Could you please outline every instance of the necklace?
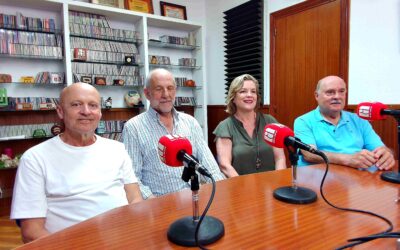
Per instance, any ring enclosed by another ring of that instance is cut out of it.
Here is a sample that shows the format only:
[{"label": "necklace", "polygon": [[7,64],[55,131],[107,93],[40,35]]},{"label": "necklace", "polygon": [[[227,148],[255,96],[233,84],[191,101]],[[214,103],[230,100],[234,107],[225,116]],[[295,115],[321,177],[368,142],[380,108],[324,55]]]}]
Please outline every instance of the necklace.
[{"label": "necklace", "polygon": [[256,135],[256,145],[257,149],[256,156],[256,170],[259,170],[261,167],[260,151],[259,148],[258,127],[257,118],[256,116],[255,128],[256,132],[255,137]]}]

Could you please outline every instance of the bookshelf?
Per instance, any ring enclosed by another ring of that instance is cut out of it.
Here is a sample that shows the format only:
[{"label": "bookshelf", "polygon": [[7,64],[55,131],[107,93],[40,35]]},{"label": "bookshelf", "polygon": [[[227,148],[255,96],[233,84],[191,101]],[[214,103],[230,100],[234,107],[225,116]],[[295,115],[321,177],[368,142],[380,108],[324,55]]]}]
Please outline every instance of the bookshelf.
[{"label": "bookshelf", "polygon": [[[177,79],[189,81],[189,85],[178,84],[177,97],[177,109],[195,116],[202,127],[204,135],[207,136],[206,109],[207,105],[205,96],[206,88],[203,46],[205,42],[202,25],[188,21],[153,15],[101,5],[91,4],[85,1],[49,0],[38,1],[20,0],[10,1],[0,0],[0,13],[9,15],[19,13],[26,17],[53,19],[51,29],[28,31],[38,36],[50,35],[62,38],[61,55],[51,59],[43,57],[32,57],[28,55],[1,55],[0,66],[2,74],[10,74],[13,80],[8,83],[0,83],[0,88],[5,88],[9,97],[52,98],[58,98],[60,92],[63,87],[76,81],[88,80],[82,76],[89,76],[92,83],[96,82],[95,75],[88,72],[78,72],[83,68],[97,67],[97,71],[108,73],[98,76],[105,78],[106,85],[96,86],[104,101],[111,96],[112,102],[112,109],[103,109],[103,119],[112,119],[116,111],[121,118],[117,119],[126,120],[146,109],[149,104],[145,98],[143,91],[144,80],[149,71],[157,67],[164,67],[171,71]],[[56,84],[22,84],[20,80],[23,76],[35,76],[40,72],[44,72],[42,78],[51,78],[51,72],[64,73],[62,83]],[[131,90],[137,90],[142,97],[143,107],[128,108],[124,101],[124,95]],[[92,21],[92,26],[82,22],[70,13],[86,13],[106,19],[103,27],[96,25],[103,20]],[[31,115],[40,117],[44,112],[50,112],[54,114],[42,123],[52,123],[58,120],[55,111],[31,111]],[[169,63],[163,64],[152,64],[148,58],[152,55],[168,57]],[[85,49],[86,55],[86,60],[81,60],[75,56],[75,49]],[[127,66],[125,56],[131,56],[134,62]],[[14,32],[26,32],[17,27],[6,28]],[[16,116],[25,117],[28,111],[16,112]],[[125,74],[119,74],[124,67],[133,68]],[[124,85],[114,84],[114,80],[123,79]],[[28,119],[21,119],[24,124],[30,124]],[[104,49],[104,47],[113,47],[113,50]],[[176,38],[181,38],[182,42],[176,42]],[[102,28],[107,28],[106,32]]]},{"label": "bookshelf", "polygon": [[[112,108],[102,110],[102,119],[107,125],[105,130],[99,132],[100,135],[116,139],[120,138],[120,124],[147,109],[149,105],[143,93],[143,80],[154,67],[165,67],[173,73],[178,83],[177,97],[179,104],[178,110],[191,114],[197,119],[202,127],[205,138],[207,141],[207,109],[206,94],[207,88],[204,63],[205,54],[204,49],[205,39],[202,24],[106,6],[91,4],[87,1],[49,0],[32,1],[28,0],[0,0],[0,13],[8,15],[21,15],[35,19],[39,18],[53,21],[45,21],[44,29],[35,28],[28,30],[18,27],[3,27],[0,31],[1,39],[6,39],[1,34],[7,32],[16,34],[47,42],[24,45],[19,47],[32,47],[40,51],[42,47],[55,47],[53,54],[13,53],[0,53],[0,74],[8,74],[13,78],[0,84],[0,88],[6,89],[8,97],[57,99],[62,88],[73,83],[77,64],[91,65],[95,64],[105,68],[115,67],[117,71],[126,66],[125,56],[132,56],[135,62],[129,67],[136,67],[132,75],[142,77],[142,82],[127,79],[123,81],[133,84],[96,86],[104,100],[112,97]],[[0,106],[0,127],[28,126],[61,123],[55,110],[6,110]],[[92,32],[79,32],[70,25],[70,11],[83,12],[106,17],[111,31],[105,35],[92,26],[88,28]],[[45,141],[49,137],[33,138],[29,135],[22,139],[12,138],[8,140],[0,140],[0,154],[6,148],[12,148],[15,155],[22,153],[31,147]],[[4,190],[12,190],[16,168],[4,169],[0,175],[0,187]],[[127,108],[123,96],[130,90],[136,90],[142,97],[143,107]],[[166,56],[170,62],[163,65],[152,65],[149,55]],[[0,199],[0,208],[4,215],[9,213],[11,197]],[[87,50],[85,61],[74,58],[74,48],[83,48]],[[171,37],[190,38],[190,42],[177,43],[160,37]],[[112,79],[105,79],[107,84],[122,74],[108,74]],[[101,47],[111,44],[118,48],[108,51]],[[27,75],[34,79],[32,84],[24,84]],[[129,46],[132,54],[122,49]],[[54,79],[63,78],[55,84]],[[0,26],[5,23],[0,20]]]},{"label": "bookshelf", "polygon": [[[33,100],[44,98],[49,98],[52,100],[58,98],[61,88],[65,82],[65,69],[63,52],[64,48],[64,42],[62,26],[62,12],[63,4],[50,1],[44,1],[39,3],[26,1],[16,0],[14,1],[0,1],[0,39],[1,43],[0,50],[0,74],[6,74],[11,77],[10,81],[4,83],[0,83],[0,88],[6,89],[8,96],[18,98],[23,102],[28,96]],[[28,104],[25,108],[29,108]]]},{"label": "bookshelf", "polygon": [[[167,69],[173,73],[178,86],[175,105],[178,110],[192,114],[199,122],[203,130],[204,135],[207,136],[207,111],[206,88],[204,60],[205,56],[204,45],[205,44],[202,25],[188,21],[183,21],[166,17],[147,16],[146,21],[146,26],[148,35],[146,50],[149,68],[150,70],[156,67],[162,67]],[[165,65],[154,64],[151,60],[153,55],[158,56],[165,56],[169,57],[170,64]]]}]

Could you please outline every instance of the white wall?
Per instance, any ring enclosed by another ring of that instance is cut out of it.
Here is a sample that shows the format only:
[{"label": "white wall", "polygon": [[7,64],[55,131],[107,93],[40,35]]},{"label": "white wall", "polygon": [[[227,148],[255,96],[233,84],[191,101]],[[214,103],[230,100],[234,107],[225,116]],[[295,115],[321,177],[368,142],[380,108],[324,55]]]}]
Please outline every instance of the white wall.
[{"label": "white wall", "polygon": [[379,101],[388,104],[400,104],[400,0],[382,0],[378,1],[370,0],[351,0],[350,31],[350,47],[349,70],[349,104],[357,104],[363,101]]},{"label": "white wall", "polygon": [[[349,104],[357,104],[362,101],[379,101],[389,104],[399,104],[400,100],[398,96],[400,92],[400,0],[351,0],[350,28],[349,75]],[[206,20],[206,50],[208,90],[208,105],[223,105],[225,100],[224,71],[223,12],[229,9],[247,1],[248,0],[205,0],[207,5]],[[265,77],[265,102],[269,104],[269,14],[281,9],[303,1],[304,0],[287,0],[283,1],[269,0],[264,0],[265,26]]]},{"label": "white wall", "polygon": [[[224,43],[223,12],[248,1],[249,0],[206,0],[207,9],[206,16],[206,48],[207,75],[208,87],[208,105],[221,105],[225,104],[225,87],[224,54]],[[272,12],[303,1],[304,0],[287,0],[283,1],[269,0],[265,0],[264,4],[265,20],[264,18],[265,35],[264,51],[265,61],[264,80],[265,84],[264,99],[266,103],[269,103],[269,14]]]},{"label": "white wall", "polygon": [[[187,17],[189,21],[205,24],[205,0],[162,0],[165,2],[171,3],[184,6],[186,7]],[[153,4],[154,14],[157,15],[161,15],[160,8],[160,0],[152,0]]]},{"label": "white wall", "polygon": [[281,1],[271,0],[267,0],[267,2],[264,6],[264,104],[269,104],[270,102],[270,45],[270,14],[274,12],[304,1],[305,0],[291,0]]},{"label": "white wall", "polygon": [[208,98],[208,105],[218,105],[225,104],[225,85],[224,58],[225,52],[224,43],[223,12],[248,1],[249,0],[205,0],[207,5],[206,20],[206,60],[207,66],[206,70],[207,74]]}]

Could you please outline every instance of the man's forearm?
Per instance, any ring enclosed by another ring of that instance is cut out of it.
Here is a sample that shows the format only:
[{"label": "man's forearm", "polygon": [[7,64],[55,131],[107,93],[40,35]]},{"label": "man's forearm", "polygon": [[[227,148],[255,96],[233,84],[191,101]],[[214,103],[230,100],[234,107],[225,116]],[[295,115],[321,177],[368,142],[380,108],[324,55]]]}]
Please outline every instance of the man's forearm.
[{"label": "man's forearm", "polygon": [[24,243],[27,243],[32,241],[50,234],[44,227],[45,223],[45,218],[33,218],[29,219],[22,219],[21,222],[21,231],[22,239]]},{"label": "man's forearm", "polygon": [[[322,151],[327,157],[329,161],[329,163],[348,166],[348,160],[347,162],[348,155],[344,154]],[[323,158],[318,155],[313,154],[302,150],[302,153],[304,158],[307,162],[314,163],[324,163],[324,162]]]}]

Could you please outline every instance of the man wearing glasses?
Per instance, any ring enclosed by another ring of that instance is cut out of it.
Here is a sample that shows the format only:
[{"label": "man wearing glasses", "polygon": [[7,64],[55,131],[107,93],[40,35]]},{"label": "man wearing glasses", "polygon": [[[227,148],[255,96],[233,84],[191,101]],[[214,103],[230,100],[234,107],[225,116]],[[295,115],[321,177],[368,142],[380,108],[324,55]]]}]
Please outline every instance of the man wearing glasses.
[{"label": "man wearing glasses", "polygon": [[[369,122],[360,118],[355,114],[343,110],[345,105],[347,89],[344,80],[336,76],[327,76],[319,81],[314,94],[319,106],[316,109],[297,118],[294,123],[294,129],[295,135],[305,143],[313,146],[325,153],[331,163],[362,169],[373,169],[375,165],[377,170],[387,170],[392,169],[395,163],[393,153],[384,144],[380,138],[375,132]],[[320,157],[302,150],[298,166],[304,166],[323,162]]]}]

